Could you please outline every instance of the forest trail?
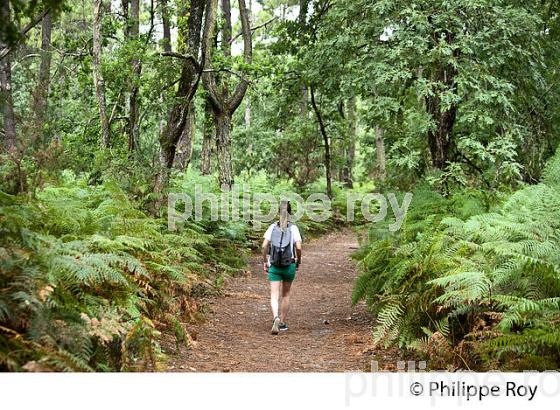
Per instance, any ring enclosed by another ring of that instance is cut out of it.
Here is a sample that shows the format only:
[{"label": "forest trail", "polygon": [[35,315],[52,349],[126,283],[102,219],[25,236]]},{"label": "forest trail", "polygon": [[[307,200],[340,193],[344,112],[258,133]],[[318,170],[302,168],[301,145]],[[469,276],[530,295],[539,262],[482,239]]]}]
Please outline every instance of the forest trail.
[{"label": "forest trail", "polygon": [[270,334],[272,319],[269,304],[269,286],[258,256],[251,257],[250,269],[245,274],[226,281],[223,295],[212,299],[210,303],[210,311],[205,322],[190,328],[196,338],[196,345],[190,349],[172,357],[169,363],[169,371],[225,372],[332,372],[369,370],[371,355],[371,335],[370,318],[364,305],[351,306],[351,294],[357,271],[349,255],[358,246],[355,234],[349,230],[343,230],[304,243],[303,262],[293,285],[291,308],[288,318],[289,330],[276,336]]}]

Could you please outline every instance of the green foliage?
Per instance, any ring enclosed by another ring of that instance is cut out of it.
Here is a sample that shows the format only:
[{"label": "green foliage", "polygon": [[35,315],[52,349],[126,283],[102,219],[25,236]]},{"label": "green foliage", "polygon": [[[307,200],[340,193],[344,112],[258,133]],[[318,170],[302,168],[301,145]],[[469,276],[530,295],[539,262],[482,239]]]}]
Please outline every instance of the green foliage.
[{"label": "green foliage", "polygon": [[[558,187],[558,161],[560,154],[556,154],[543,172],[544,178],[541,184],[526,187],[506,197],[502,204],[495,206],[472,193],[455,194],[446,199],[433,193],[416,192],[403,228],[397,234],[384,234],[376,229],[371,230],[369,239],[356,255],[362,272],[355,285],[353,303],[365,298],[378,319],[374,330],[374,340],[385,345],[393,344],[418,349],[428,354],[435,333],[445,336],[450,347],[462,361],[456,365],[489,368],[519,368],[531,363],[539,368],[556,368],[560,362],[560,343],[558,325],[560,317],[560,224],[560,191]],[[484,208],[490,206],[493,212],[484,212]],[[441,328],[442,320],[447,325],[444,332]]]},{"label": "green foliage", "polygon": [[[264,216],[277,213],[277,208],[271,209],[271,204],[266,200],[259,204],[257,195],[268,194],[272,195],[278,203],[285,195],[293,193],[301,196],[305,202],[311,194],[325,192],[325,185],[323,181],[309,184],[303,189],[284,179],[276,178],[263,171],[250,174],[244,172],[240,174],[235,183],[235,188],[228,193],[224,193],[220,188],[214,175],[201,176],[195,169],[186,174],[180,173],[173,178],[170,191],[187,195],[194,200],[196,197],[203,198],[203,193],[211,193],[216,196],[215,211],[218,220],[211,220],[213,203],[209,200],[201,201],[202,219],[198,223],[206,232],[224,240],[224,244],[215,241],[211,244],[214,252],[219,252],[224,246],[227,250],[215,258],[219,259],[228,258],[230,243],[242,244],[258,247],[269,222],[256,224],[254,218],[257,213]],[[333,190],[333,199],[330,205],[331,216],[328,220],[320,222],[313,221],[310,217],[311,206],[307,207],[301,218],[297,222],[299,229],[304,237],[311,236],[327,232],[340,227],[346,214],[346,196],[348,192],[337,183]],[[356,224],[363,223],[363,218],[358,208]],[[292,201],[293,213],[298,212],[299,205],[296,201]],[[322,212],[322,202],[316,201],[318,215]],[[250,200],[247,208],[244,204],[243,197]],[[227,210],[227,217],[222,219],[222,213],[223,209]],[[361,192],[358,187],[352,192]],[[236,207],[233,203],[235,197]]]},{"label": "green foliage", "polygon": [[212,279],[215,271],[227,267],[233,272],[241,263],[238,256],[220,261],[220,254],[212,251],[213,242],[220,240],[217,233],[207,234],[202,227],[193,223],[174,233],[167,231],[166,224],[143,213],[114,182],[108,181],[101,186],[92,187],[66,173],[64,184],[38,192],[36,201],[0,193],[0,270],[0,367],[7,370],[38,369],[85,371],[156,369],[162,365],[164,359],[159,346],[160,329],[171,326],[179,341],[188,342],[188,332],[183,327],[197,312],[191,296],[192,289]]},{"label": "green foliage", "polygon": [[[494,187],[506,185],[523,178],[534,181],[539,176],[544,159],[552,154],[558,142],[558,133],[553,130],[552,122],[540,120],[556,115],[557,110],[540,102],[541,97],[555,105],[558,93],[557,70],[549,69],[556,66],[558,52],[557,19],[550,14],[556,8],[551,1],[546,12],[537,1],[443,1],[354,0],[337,2],[330,7],[317,30],[316,47],[309,51],[308,70],[324,84],[336,83],[336,89],[362,96],[368,108],[361,120],[370,127],[377,125],[384,128],[388,155],[388,163],[399,178],[409,178],[411,169],[420,174],[429,171],[431,159],[425,155],[431,149],[430,132],[440,132],[448,143],[449,159],[441,171],[432,176],[432,183],[438,187],[483,185]],[[541,168],[534,167],[535,158],[539,158]],[[551,29],[544,35],[543,26]]]},{"label": "green foliage", "polygon": [[472,215],[487,207],[489,199],[475,191],[467,191],[448,199],[426,188],[419,187],[413,194],[413,198],[405,220],[400,230],[392,234],[388,229],[391,220],[369,228],[367,240],[354,256],[358,261],[358,266],[362,273],[357,279],[352,298],[354,304],[360,300],[365,299],[378,320],[374,330],[374,342],[386,345],[396,344],[400,346],[408,346],[424,335],[422,328],[435,329],[438,325],[436,307],[432,302],[438,295],[437,290],[426,283],[453,267],[453,259],[449,257],[451,250],[442,225],[442,215],[453,214],[464,216]]},{"label": "green foliage", "polygon": [[481,311],[495,311],[500,313],[500,320],[491,328],[492,338],[483,333],[477,336],[483,339],[482,352],[493,359],[495,365],[514,367],[518,361],[530,361],[541,356],[546,357],[549,363],[546,368],[557,367],[560,362],[560,339],[558,335],[558,320],[560,316],[560,243],[558,233],[560,229],[560,191],[558,187],[558,152],[545,169],[543,183],[527,187],[513,194],[494,212],[473,217],[464,222],[453,219],[446,220],[450,236],[458,248],[469,249],[455,271],[431,282],[445,291],[435,302],[448,309],[451,316],[466,312],[474,315]]},{"label": "green foliage", "polygon": [[[241,37],[236,37],[229,56],[218,40],[213,50],[212,70],[231,97],[238,75],[249,81],[249,90],[232,118],[231,152],[235,182],[249,194],[294,192],[304,197],[326,190],[326,140],[329,144],[333,191],[331,220],[317,223],[306,217],[298,222],[304,237],[330,231],[344,224],[348,195],[400,189],[415,192],[405,221],[398,233],[387,230],[390,221],[367,226],[359,208],[354,223],[367,236],[355,256],[360,270],[352,298],[354,304],[364,299],[378,319],[372,332],[376,343],[412,348],[430,355],[436,366],[487,368],[557,368],[560,362],[558,337],[560,156],[554,154],[560,141],[560,3],[549,0],[341,0],[259,1],[252,14],[253,62],[242,64]],[[65,4],[58,0],[27,1],[9,0],[12,18],[0,27],[0,42],[10,46],[13,107],[16,120],[17,148],[0,152],[0,370],[110,371],[158,368],[165,360],[159,346],[160,330],[175,334],[177,347],[191,343],[187,324],[200,316],[196,298],[216,293],[227,277],[244,267],[246,250],[259,244],[267,224],[256,230],[251,220],[212,220],[209,202],[203,205],[202,220],[186,220],[175,233],[166,229],[166,212],[153,207],[169,191],[195,195],[195,188],[221,195],[215,174],[199,175],[203,137],[213,136],[212,115],[204,111],[207,96],[200,85],[192,102],[196,115],[192,154],[185,169],[169,168],[170,178],[163,178],[160,141],[176,99],[185,58],[164,56],[155,26],[163,16],[163,4],[140,2],[140,35],[131,38],[125,9],[104,14],[101,26],[102,47],[101,70],[110,129],[109,147],[100,148],[100,120],[92,69],[91,41],[92,3]],[[42,52],[39,24],[23,37],[17,31],[48,6],[53,19],[50,49]],[[186,43],[184,4],[168,2],[168,16],[180,29],[170,48],[184,55]],[[50,66],[44,113],[34,102],[48,55]],[[132,96],[138,109],[135,149],[129,148],[129,132],[133,121]],[[241,30],[233,2],[233,36]],[[436,163],[437,143],[445,147],[445,159]],[[4,134],[7,114],[0,116],[0,136]],[[232,194],[226,194],[224,207],[233,209]],[[259,210],[266,214],[271,205],[262,203]],[[37,130],[38,113],[45,122]],[[0,98],[3,110],[8,90]]]}]

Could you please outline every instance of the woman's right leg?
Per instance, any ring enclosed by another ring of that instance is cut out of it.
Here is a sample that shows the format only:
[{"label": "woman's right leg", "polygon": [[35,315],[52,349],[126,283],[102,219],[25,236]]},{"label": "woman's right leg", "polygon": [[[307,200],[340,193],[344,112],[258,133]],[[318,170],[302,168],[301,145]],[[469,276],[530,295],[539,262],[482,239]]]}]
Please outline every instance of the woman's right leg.
[{"label": "woman's right leg", "polygon": [[282,294],[280,310],[280,319],[282,323],[286,323],[286,318],[289,310],[290,300],[290,293],[292,282],[288,281],[283,281],[282,284]]},{"label": "woman's right leg", "polygon": [[279,299],[280,295],[281,281],[270,281],[271,296],[270,301],[272,311],[273,315],[273,319],[279,316]]}]

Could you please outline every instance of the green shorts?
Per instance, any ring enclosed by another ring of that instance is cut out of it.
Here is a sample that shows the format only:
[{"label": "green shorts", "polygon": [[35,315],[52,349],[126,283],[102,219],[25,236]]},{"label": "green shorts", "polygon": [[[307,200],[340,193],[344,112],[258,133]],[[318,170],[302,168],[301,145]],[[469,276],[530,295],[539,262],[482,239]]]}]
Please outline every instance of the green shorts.
[{"label": "green shorts", "polygon": [[282,267],[270,266],[268,270],[268,281],[280,281],[291,282],[295,279],[296,273],[296,265],[297,264],[293,263],[286,267]]}]

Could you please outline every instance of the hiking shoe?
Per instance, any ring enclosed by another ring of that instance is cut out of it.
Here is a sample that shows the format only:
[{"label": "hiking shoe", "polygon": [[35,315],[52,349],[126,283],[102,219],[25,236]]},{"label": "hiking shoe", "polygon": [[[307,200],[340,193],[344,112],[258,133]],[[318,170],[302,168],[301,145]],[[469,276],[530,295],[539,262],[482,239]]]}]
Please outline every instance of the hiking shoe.
[{"label": "hiking shoe", "polygon": [[281,318],[277,317],[273,320],[273,325],[271,330],[271,334],[275,335],[278,334],[279,331],[280,319]]},{"label": "hiking shoe", "polygon": [[288,326],[287,323],[281,322],[278,327],[279,331],[286,331],[288,330]]}]

